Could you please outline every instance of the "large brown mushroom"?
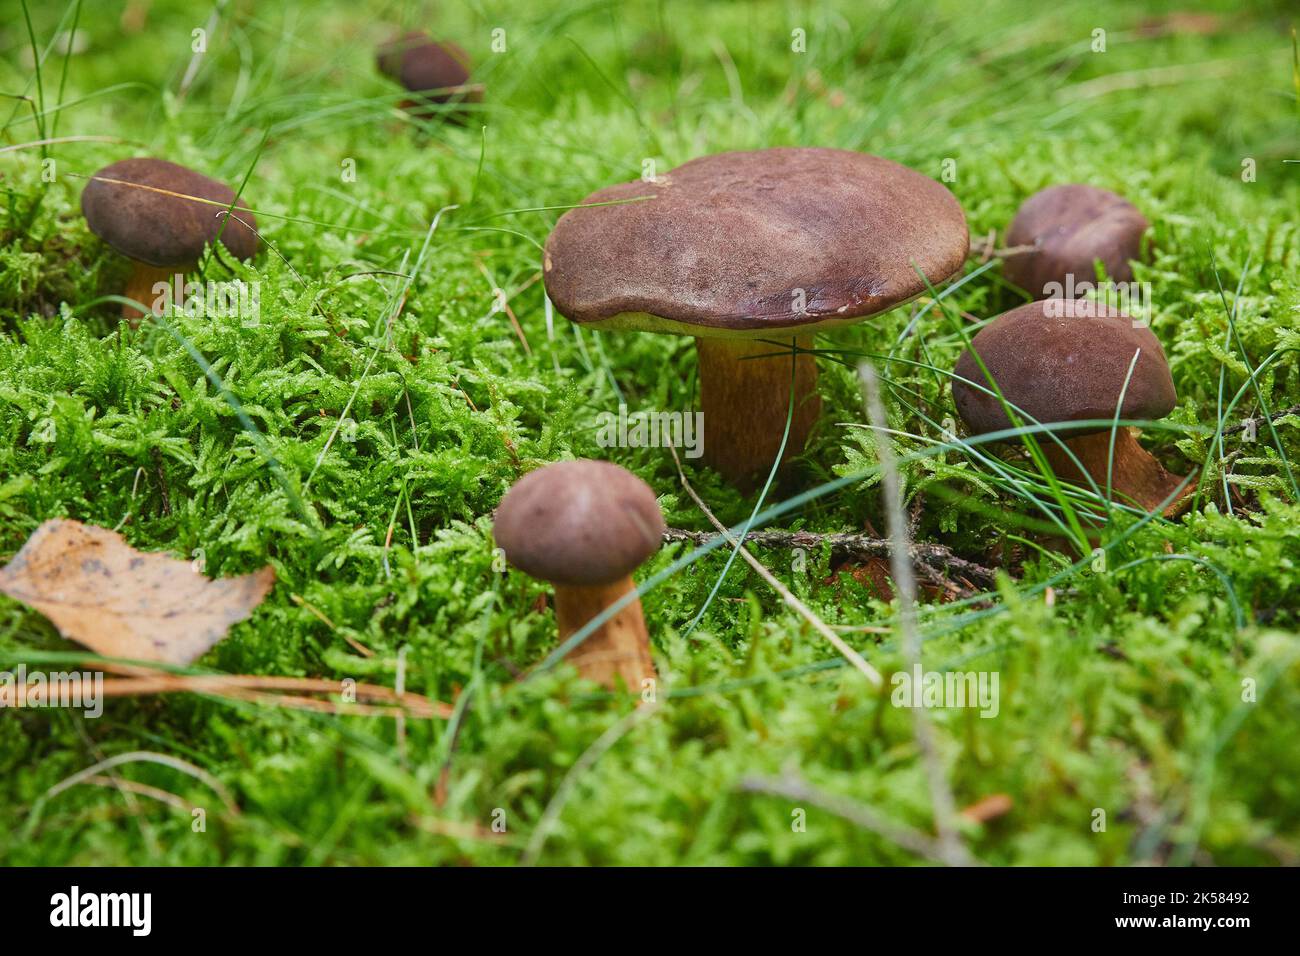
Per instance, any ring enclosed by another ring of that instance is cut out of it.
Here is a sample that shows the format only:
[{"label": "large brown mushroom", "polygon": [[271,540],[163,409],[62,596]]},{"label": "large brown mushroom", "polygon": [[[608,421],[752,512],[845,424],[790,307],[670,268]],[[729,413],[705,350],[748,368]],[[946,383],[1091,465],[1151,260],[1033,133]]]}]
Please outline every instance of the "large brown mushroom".
[{"label": "large brown mushroom", "polygon": [[1139,258],[1142,236],[1150,226],[1147,220],[1135,206],[1114,192],[1082,184],[1048,186],[1022,203],[1006,234],[1008,247],[1033,247],[1007,255],[1004,266],[1005,277],[1037,298],[1076,297],[1065,290],[1083,283],[1096,283],[1095,261],[1102,261],[1109,281],[1125,282],[1132,281],[1131,261]]},{"label": "large brown mushroom", "polygon": [[[615,464],[600,461],[580,460],[554,463],[526,475],[507,492],[496,511],[493,535],[510,563],[535,578],[554,584],[556,616],[561,643],[634,588],[631,573],[660,548],[665,526],[654,492],[642,480]],[[616,689],[620,681],[628,689],[640,690],[643,680],[655,678],[641,602],[635,597],[567,655],[582,676]]]},{"label": "large brown mushroom", "polygon": [[380,72],[399,83],[407,90],[415,94],[417,99],[404,101],[402,107],[420,114],[431,113],[430,104],[443,104],[451,102],[476,102],[481,99],[481,90],[470,85],[471,58],[460,46],[450,41],[435,41],[423,32],[415,31],[406,33],[381,44],[377,51],[377,64]]},{"label": "large brown mushroom", "polygon": [[[122,295],[147,305],[155,301],[154,285],[166,282],[169,291],[161,298],[168,302],[174,274],[193,271],[205,247],[219,239],[239,259],[251,259],[257,252],[256,218],[229,187],[192,170],[164,160],[148,158],[131,158],[114,163],[98,171],[88,182],[81,195],[81,207],[90,230],[135,264]],[[144,313],[124,303],[122,317],[134,324]],[[234,202],[234,210],[228,217],[225,212]]]},{"label": "large brown mushroom", "polygon": [[800,454],[820,409],[813,356],[792,350],[811,347],[814,334],[889,311],[960,271],[968,250],[968,229],[958,201],[939,183],[893,162],[867,154],[822,148],[778,148],[713,155],[693,160],[657,179],[619,184],[594,193],[561,217],[544,246],[545,289],[561,315],[594,329],[639,330],[695,336],[698,355],[706,462],[743,489],[772,467],[789,414],[793,360],[794,412],[785,458]]},{"label": "large brown mushroom", "polygon": [[[1136,327],[1131,317],[1097,303],[1091,316],[1061,317],[1048,301],[1032,302],[997,317],[973,338],[971,347],[1023,424],[1060,424],[1088,420],[1114,420],[1117,409],[1122,420],[1155,420],[1168,415],[1176,405],[1177,397],[1163,348],[1148,327]],[[1120,426],[1115,433],[1113,467],[1109,468],[1112,493],[1118,501],[1152,511],[1163,506],[1166,514],[1173,514],[1192,487],[1172,498],[1184,478],[1171,474],[1139,444],[1132,427]],[[1083,484],[1089,476],[1104,493],[1110,461],[1111,427],[1092,425],[1057,434],[1083,465],[1087,478],[1067,453],[1047,435],[1037,438],[1057,476]],[[957,411],[972,433],[982,434],[1013,428],[1012,422],[970,349],[957,359],[952,389]]]}]

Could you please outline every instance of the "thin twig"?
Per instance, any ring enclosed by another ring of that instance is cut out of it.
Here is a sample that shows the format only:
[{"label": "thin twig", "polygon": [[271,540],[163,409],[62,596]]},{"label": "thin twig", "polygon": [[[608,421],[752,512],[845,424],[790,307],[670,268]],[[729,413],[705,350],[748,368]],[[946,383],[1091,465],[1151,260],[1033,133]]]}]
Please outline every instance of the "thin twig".
[{"label": "thin twig", "polygon": [[434,817],[413,817],[408,820],[412,826],[423,831],[441,836],[492,843],[508,843],[512,842],[508,834],[495,832],[475,823],[450,820]]},{"label": "thin twig", "polygon": [[[852,558],[890,557],[892,546],[889,540],[863,534],[845,533],[820,533],[801,531],[766,530],[750,532],[746,537],[746,543],[761,547],[817,549],[829,545],[832,553]],[[915,564],[928,567],[938,572],[949,570],[960,574],[988,587],[996,584],[996,570],[959,557],[942,544],[911,543],[908,552]],[[668,528],[664,535],[665,543],[686,542],[696,545],[703,545],[718,536],[710,532]]]},{"label": "thin twig", "polygon": [[136,666],[96,660],[90,664],[99,670],[124,675],[121,679],[108,679],[103,682],[103,697],[115,697],[186,692],[236,697],[323,711],[334,710],[342,714],[362,716],[394,716],[400,712],[415,718],[449,718],[452,712],[452,705],[410,692],[399,692],[381,685],[362,683],[355,684],[356,700],[388,705],[383,707],[368,707],[363,703],[339,702],[287,695],[339,695],[341,688],[341,681],[318,678],[299,678],[270,675],[209,674],[189,675],[156,671]]},{"label": "thin twig", "polygon": [[1248,430],[1252,427],[1256,427],[1270,421],[1275,423],[1288,416],[1295,415],[1300,415],[1300,405],[1294,405],[1285,409],[1274,412],[1268,416],[1259,416],[1242,420],[1239,424],[1222,429],[1222,434],[1226,435]]},{"label": "thin twig", "polygon": [[494,304],[489,316],[498,311],[503,311],[508,317],[526,355],[531,357],[532,351],[530,344],[518,319],[510,305],[509,300],[504,291],[496,283],[490,272],[479,258],[475,257],[473,261],[488,283],[494,298]]},{"label": "thin twig", "polygon": [[777,779],[753,777],[741,779],[738,789],[743,792],[774,796],[812,805],[833,814],[875,834],[911,852],[937,863],[949,864],[939,843],[922,832],[911,827],[886,820],[870,808],[855,801],[816,789],[794,774]]},{"label": "thin twig", "polygon": [[193,812],[195,806],[172,792],[135,781],[108,775],[88,777],[82,783],[127,791],[156,800],[188,814]]},{"label": "thin twig", "polygon": [[977,240],[971,243],[968,255],[971,258],[977,258],[982,262],[986,262],[992,258],[1007,258],[1011,256],[1034,251],[1039,247],[1035,244],[1024,244],[1000,248],[996,248],[996,237],[992,233],[987,237]]},{"label": "thin twig", "polygon": [[[397,744],[399,763],[403,770],[408,770],[407,753],[406,725],[404,712],[399,712],[395,720]],[[397,651],[397,664],[395,680],[395,692],[399,697],[405,694],[406,658],[409,649],[409,645],[403,645]]]},{"label": "thin twig", "polygon": [[[921,639],[916,620],[915,584],[911,562],[904,557],[909,551],[907,528],[896,461],[888,434],[888,423],[881,400],[877,375],[873,366],[865,360],[858,365],[869,420],[875,440],[882,481],[886,520],[891,542],[891,569],[899,605],[899,627],[902,634],[902,644],[909,671],[920,672],[922,665]],[[945,861],[954,866],[968,865],[971,861],[958,829],[956,806],[934,738],[928,715],[924,707],[912,707],[914,735],[925,766],[940,849]]]},{"label": "thin twig", "polygon": [[134,751],[113,756],[75,773],[49,788],[40,798],[40,802],[46,801],[72,787],[101,775],[102,771],[130,763],[152,763],[168,767],[197,779],[215,792],[232,816],[240,815],[239,808],[230,792],[219,779],[207,771],[187,761],[165,754],[147,751]]},{"label": "thin twig", "polygon": [[675,448],[670,445],[669,449],[676,464],[682,486],[704,514],[755,572],[767,582],[796,613],[803,617],[823,636],[858,670],[876,687],[882,686],[883,679],[879,672],[837,634],[781,582],[744,547],[718,519],[698,495],[688,481]]},{"label": "thin twig", "polygon": [[1099,78],[1064,87],[1057,94],[1062,101],[1071,102],[1105,96],[1115,92],[1147,89],[1153,87],[1214,80],[1235,75],[1245,64],[1243,58],[1221,60],[1142,69],[1121,73],[1108,74]]},{"label": "thin twig", "polygon": [[[309,602],[296,593],[291,593],[290,598],[294,603],[306,610],[329,627],[331,631],[338,632],[338,628],[330,618]],[[346,633],[342,633],[344,640],[364,657],[371,658],[375,656],[375,652],[361,643],[353,637]]]},{"label": "thin twig", "polygon": [[522,862],[526,867],[535,864],[572,790],[581,776],[624,736],[658,711],[658,704],[643,704],[612,725],[585,750],[574,763],[557,788],[536,826],[524,854]]}]

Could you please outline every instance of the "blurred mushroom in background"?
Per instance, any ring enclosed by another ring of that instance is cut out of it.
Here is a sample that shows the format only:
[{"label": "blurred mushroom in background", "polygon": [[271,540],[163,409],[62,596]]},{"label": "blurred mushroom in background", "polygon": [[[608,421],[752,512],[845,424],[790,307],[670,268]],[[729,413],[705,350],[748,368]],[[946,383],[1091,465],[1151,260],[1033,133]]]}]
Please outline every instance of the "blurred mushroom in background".
[{"label": "blurred mushroom in background", "polygon": [[[235,191],[221,183],[185,167],[161,159],[131,158],[106,166],[91,177],[81,195],[81,208],[91,231],[135,264],[122,295],[148,306],[157,303],[154,312],[160,315],[171,298],[173,275],[194,270],[205,247],[219,239],[240,260],[252,259],[258,249],[257,222],[242,199],[237,201]],[[121,316],[135,325],[144,313],[124,303]],[[159,282],[168,285],[161,298],[152,290]]]},{"label": "blurred mushroom in background", "polygon": [[482,87],[470,84],[471,61],[465,50],[452,41],[435,41],[423,32],[415,31],[403,34],[381,44],[377,51],[377,64],[380,72],[399,83],[416,97],[399,103],[401,108],[423,118],[430,118],[440,114],[450,118],[458,118],[458,111],[441,108],[448,104],[481,102]]},{"label": "blurred mushroom in background", "polygon": [[1113,192],[1083,184],[1049,186],[1025,200],[1007,230],[1007,247],[1034,247],[1006,255],[1004,277],[1037,298],[1076,298],[1074,289],[1082,283],[1095,284],[1097,276],[1095,262],[1100,259],[1110,282],[1130,282],[1133,277],[1131,261],[1139,259],[1142,237],[1151,224],[1134,205]]}]

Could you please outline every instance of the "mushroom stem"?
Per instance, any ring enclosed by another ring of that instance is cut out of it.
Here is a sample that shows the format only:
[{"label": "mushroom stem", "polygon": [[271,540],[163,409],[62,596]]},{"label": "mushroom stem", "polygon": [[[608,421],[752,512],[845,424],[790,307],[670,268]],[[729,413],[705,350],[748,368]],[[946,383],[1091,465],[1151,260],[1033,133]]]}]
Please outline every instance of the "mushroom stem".
[{"label": "mushroom stem", "polygon": [[[753,487],[756,480],[766,476],[778,453],[790,410],[791,366],[789,358],[778,354],[779,347],[761,340],[702,337],[696,338],[704,429],[703,460],[743,491]],[[814,355],[799,352],[794,359],[795,405],[782,462],[801,453],[820,411],[820,400],[815,391],[817,372]],[[782,340],[808,350],[814,346],[812,335]]]},{"label": "mushroom stem", "polygon": [[[648,635],[639,598],[634,598],[567,655],[566,659],[575,664],[581,676],[617,690],[620,681],[630,691],[640,691],[643,679],[655,679],[656,674],[650,653]],[[589,586],[555,585],[555,605],[560,641],[563,642],[597,615],[634,588],[632,577],[627,576],[610,584]]]},{"label": "mushroom stem", "polygon": [[[174,274],[189,271],[184,267],[161,267],[135,261],[123,294],[126,298],[135,300],[147,306],[154,306],[156,299],[161,299],[163,308],[172,300]],[[122,318],[130,323],[132,328],[137,327],[141,318],[145,315],[163,314],[157,307],[148,312],[143,312],[130,305],[122,304]],[[166,284],[167,290],[160,296],[154,292],[154,286],[160,283]]]},{"label": "mushroom stem", "polygon": [[[1112,499],[1125,504],[1136,504],[1149,512],[1156,510],[1172,495],[1185,478],[1170,473],[1148,452],[1139,444],[1132,428],[1120,427],[1115,434],[1114,461],[1111,471]],[[1110,457],[1110,431],[1065,439],[1065,444],[1077,457],[1087,473],[1102,491],[1106,488],[1108,464]],[[1079,483],[1085,483],[1086,479],[1077,466],[1059,446],[1049,440],[1042,443],[1048,461],[1058,476]],[[1196,484],[1192,481],[1176,499],[1171,500],[1164,510],[1164,515],[1172,517],[1184,508]]]}]

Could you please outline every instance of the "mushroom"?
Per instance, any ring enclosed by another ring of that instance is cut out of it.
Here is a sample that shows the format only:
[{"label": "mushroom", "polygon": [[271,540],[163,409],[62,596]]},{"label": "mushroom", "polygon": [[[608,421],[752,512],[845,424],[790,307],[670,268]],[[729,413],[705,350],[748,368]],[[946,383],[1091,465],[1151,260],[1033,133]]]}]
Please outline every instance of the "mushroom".
[{"label": "mushroom", "polygon": [[[643,481],[619,466],[603,461],[577,460],[551,464],[526,475],[507,492],[496,511],[493,535],[509,562],[532,577],[554,584],[556,616],[561,643],[634,588],[631,573],[659,549],[666,528],[654,492]],[[566,656],[584,677],[616,689],[620,681],[631,690],[655,676],[640,599],[634,597]]]},{"label": "mushroom", "polygon": [[[1089,317],[1059,317],[1048,302],[1040,301],[1023,305],[994,319],[970,342],[1000,392],[1023,423],[1061,424],[1084,420],[1114,420],[1122,392],[1124,400],[1118,411],[1120,419],[1162,419],[1178,402],[1165,354],[1155,335],[1120,312],[1098,303]],[[1152,511],[1164,505],[1166,515],[1173,515],[1191,490],[1190,484],[1175,500],[1173,496],[1184,478],[1171,474],[1139,444],[1132,426],[1116,428],[1110,484],[1116,499]],[[972,433],[983,434],[1014,427],[970,349],[957,360],[952,388],[957,411]],[[1093,426],[1058,434],[1097,486],[1106,490],[1112,428]],[[1055,474],[1073,482],[1087,482],[1079,467],[1057,443],[1048,438],[1039,441]]]},{"label": "mushroom", "polygon": [[[1139,258],[1141,238],[1150,224],[1134,205],[1113,192],[1080,183],[1047,187],[1023,202],[1007,231],[1007,245],[1011,247],[1031,246],[1035,248],[1007,255],[1003,271],[1006,278],[1037,298],[1075,298],[1068,290],[1081,282],[1094,283],[1096,276],[1094,261],[1101,259],[1109,279],[1116,282],[1132,281],[1131,260]],[[1054,283],[1060,285],[1061,293],[1050,289]]]},{"label": "mushroom", "polygon": [[793,373],[794,413],[784,459],[800,454],[821,407],[815,389],[817,370],[811,354],[814,333],[876,316],[910,300],[962,269],[970,240],[958,201],[939,183],[891,161],[861,153],[823,148],[776,148],[750,152],[731,152],[697,158],[659,178],[616,185],[598,191],[561,216],[545,245],[543,267],[547,294],[563,316],[594,329],[637,330],[695,336],[698,357],[706,462],[743,489],[772,467],[789,414]]},{"label": "mushroom", "polygon": [[481,90],[469,87],[471,63],[468,54],[458,45],[449,41],[434,41],[427,34],[417,31],[403,34],[380,45],[377,51],[377,62],[380,72],[398,82],[407,90],[418,95],[416,99],[403,101],[400,107],[410,110],[433,103],[442,104],[453,100],[475,102],[481,99]]},{"label": "mushroom", "polygon": [[[122,295],[148,305],[156,299],[153,288],[159,282],[167,284],[168,292],[161,298],[170,299],[173,274],[193,271],[205,247],[219,237],[230,252],[240,259],[251,259],[257,251],[256,219],[228,186],[185,167],[164,160],[148,158],[131,158],[108,165],[93,175],[81,194],[81,208],[90,230],[135,264]],[[124,303],[121,315],[134,325],[144,313]],[[228,216],[223,213],[234,203],[237,212]]]}]

